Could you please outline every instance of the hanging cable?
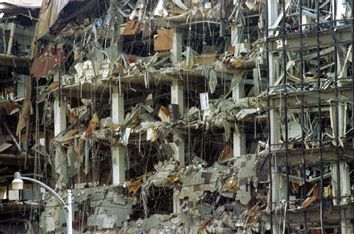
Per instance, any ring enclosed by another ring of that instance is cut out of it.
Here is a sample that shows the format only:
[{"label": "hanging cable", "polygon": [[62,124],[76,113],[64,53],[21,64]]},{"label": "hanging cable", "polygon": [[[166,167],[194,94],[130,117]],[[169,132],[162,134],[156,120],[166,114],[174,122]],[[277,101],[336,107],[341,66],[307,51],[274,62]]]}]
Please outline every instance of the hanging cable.
[{"label": "hanging cable", "polygon": [[[289,168],[288,149],[289,145],[288,140],[288,130],[289,132],[288,125],[288,99],[287,78],[287,60],[286,39],[286,6],[285,8],[286,3],[285,0],[283,0],[282,5],[283,18],[282,25],[282,47],[283,71],[284,75],[283,79],[284,93],[284,122],[285,134],[284,138],[285,152],[285,163],[287,187],[286,196],[286,202],[285,206],[288,206],[289,202],[289,186],[290,182],[289,177]],[[289,224],[286,219],[287,218],[286,211],[285,209],[285,215],[284,219],[288,226],[289,232],[290,230]],[[285,231],[285,225],[283,231],[284,233]]]},{"label": "hanging cable", "polygon": [[[303,95],[304,89],[304,69],[303,48],[303,23],[302,19],[303,15],[303,0],[300,0],[300,7],[299,5],[300,11],[299,23],[300,45],[300,67],[301,85],[300,83],[301,91],[301,143],[302,162],[303,170],[303,183],[305,186],[306,182],[306,169],[305,150],[305,133],[306,135],[304,128],[305,119],[304,106],[304,93]],[[305,233],[309,232],[308,231],[307,224],[307,212],[305,208],[304,215],[304,225]],[[306,196],[304,189],[302,189],[301,192],[301,199],[303,200]]]},{"label": "hanging cable", "polygon": [[316,29],[317,55],[317,79],[318,101],[318,109],[319,123],[318,132],[319,143],[320,165],[320,178],[321,176],[320,183],[320,215],[321,233],[324,233],[323,224],[323,207],[324,203],[323,198],[323,161],[322,130],[322,117],[321,96],[321,82],[320,78],[321,74],[320,67],[320,14],[319,1],[317,1],[316,4],[316,17],[317,25]]}]

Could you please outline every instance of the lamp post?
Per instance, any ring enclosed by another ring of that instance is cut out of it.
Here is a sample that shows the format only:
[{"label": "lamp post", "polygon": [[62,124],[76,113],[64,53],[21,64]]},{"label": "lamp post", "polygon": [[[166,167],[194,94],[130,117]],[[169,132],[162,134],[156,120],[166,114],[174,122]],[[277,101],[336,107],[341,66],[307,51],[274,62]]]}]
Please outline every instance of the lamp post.
[{"label": "lamp post", "polygon": [[21,176],[20,172],[15,172],[14,175],[14,179],[12,182],[12,188],[16,190],[22,190],[23,188],[23,181],[30,181],[39,185],[47,190],[53,195],[57,198],[66,211],[66,218],[67,234],[72,234],[72,194],[71,189],[67,190],[67,204],[60,196],[60,195],[47,185],[40,181],[32,178],[28,177]]}]

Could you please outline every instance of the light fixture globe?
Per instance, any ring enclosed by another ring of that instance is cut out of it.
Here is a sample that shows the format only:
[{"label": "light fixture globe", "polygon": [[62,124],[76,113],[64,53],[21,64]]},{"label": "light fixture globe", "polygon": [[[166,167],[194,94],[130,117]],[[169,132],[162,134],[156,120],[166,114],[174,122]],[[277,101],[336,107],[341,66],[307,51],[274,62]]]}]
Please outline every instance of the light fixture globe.
[{"label": "light fixture globe", "polygon": [[15,172],[14,176],[14,180],[12,182],[12,189],[17,190],[22,190],[23,188],[23,179],[22,181],[21,176],[19,172]]}]

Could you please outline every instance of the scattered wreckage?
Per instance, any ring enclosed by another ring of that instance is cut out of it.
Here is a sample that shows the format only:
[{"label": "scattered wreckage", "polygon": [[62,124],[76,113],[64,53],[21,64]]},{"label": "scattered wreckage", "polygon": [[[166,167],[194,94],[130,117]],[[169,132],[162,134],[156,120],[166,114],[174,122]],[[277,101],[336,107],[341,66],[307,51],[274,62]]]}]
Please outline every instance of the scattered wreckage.
[{"label": "scattered wreckage", "polygon": [[[352,156],[353,117],[352,68],[352,36],[348,28],[351,6],[343,4],[333,8],[333,1],[321,1],[318,7],[314,1],[188,1],[177,0],[97,1],[68,0],[43,2],[34,35],[33,56],[30,74],[35,79],[23,85],[27,90],[22,103],[3,106],[9,116],[20,111],[16,129],[9,129],[5,122],[4,128],[9,137],[1,143],[0,151],[12,150],[24,153],[22,142],[18,142],[17,135],[29,132],[30,121],[35,120],[36,126],[33,143],[28,143],[27,156],[33,153],[46,162],[36,161],[36,173],[46,173],[52,185],[65,196],[65,188],[74,188],[74,229],[81,233],[281,233],[334,232],[334,226],[344,233],[351,233],[349,222],[353,217],[350,205],[353,199]],[[64,212],[52,197],[46,196],[46,204],[40,218],[40,229],[42,233],[60,232],[65,225]],[[338,215],[334,217],[322,209],[328,203]]]}]

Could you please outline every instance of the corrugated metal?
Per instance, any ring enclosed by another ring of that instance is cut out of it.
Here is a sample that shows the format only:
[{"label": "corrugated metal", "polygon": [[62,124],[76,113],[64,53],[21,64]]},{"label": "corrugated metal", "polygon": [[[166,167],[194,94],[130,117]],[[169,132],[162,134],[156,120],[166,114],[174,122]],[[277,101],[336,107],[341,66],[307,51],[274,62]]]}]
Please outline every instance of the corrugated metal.
[{"label": "corrugated metal", "polygon": [[34,77],[38,78],[42,77],[46,75],[56,67],[62,64],[65,58],[64,52],[63,51],[52,48],[53,49],[47,50],[38,57],[34,58],[33,63],[31,69],[31,73]]}]

